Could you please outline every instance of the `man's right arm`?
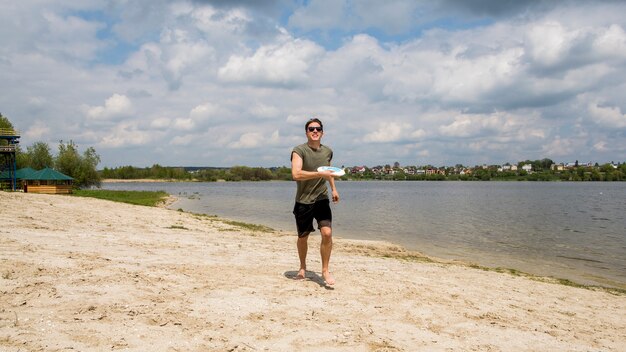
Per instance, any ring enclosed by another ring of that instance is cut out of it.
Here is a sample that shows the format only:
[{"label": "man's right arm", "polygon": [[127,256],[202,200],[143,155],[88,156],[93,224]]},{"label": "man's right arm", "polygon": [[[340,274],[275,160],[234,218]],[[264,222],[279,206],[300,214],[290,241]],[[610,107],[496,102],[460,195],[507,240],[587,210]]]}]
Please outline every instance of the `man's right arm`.
[{"label": "man's right arm", "polygon": [[292,152],[291,164],[292,178],[295,181],[301,181],[319,178],[324,178],[328,180],[332,179],[332,173],[329,171],[321,171],[323,172],[315,171],[308,171],[302,170],[303,162],[301,156],[294,152]]}]

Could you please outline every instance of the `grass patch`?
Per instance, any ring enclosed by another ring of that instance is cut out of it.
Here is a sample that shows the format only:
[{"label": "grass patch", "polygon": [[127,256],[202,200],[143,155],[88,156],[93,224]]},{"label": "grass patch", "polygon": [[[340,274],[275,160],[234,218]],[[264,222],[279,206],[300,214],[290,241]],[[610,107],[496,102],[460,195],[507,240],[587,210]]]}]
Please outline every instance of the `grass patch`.
[{"label": "grass patch", "polygon": [[176,229],[189,230],[189,229],[183,226],[179,225],[172,225],[167,228],[172,229]]},{"label": "grass patch", "polygon": [[97,198],[113,201],[146,206],[156,206],[164,201],[168,197],[168,193],[161,191],[128,191],[106,190],[74,190],[73,196]]},{"label": "grass patch", "polygon": [[590,285],[582,284],[566,279],[540,276],[528,273],[515,269],[498,267],[494,268],[487,267],[474,264],[469,264],[468,267],[475,269],[494,272],[510,274],[510,275],[527,278],[531,280],[548,283],[558,284],[566,286],[591,290],[597,290],[607,292],[616,295],[626,295],[626,289],[611,287],[596,285]]},{"label": "grass patch", "polygon": [[263,225],[253,224],[236,221],[226,220],[221,221],[226,224],[240,228],[246,230],[257,232],[274,232],[275,230],[269,227]]}]

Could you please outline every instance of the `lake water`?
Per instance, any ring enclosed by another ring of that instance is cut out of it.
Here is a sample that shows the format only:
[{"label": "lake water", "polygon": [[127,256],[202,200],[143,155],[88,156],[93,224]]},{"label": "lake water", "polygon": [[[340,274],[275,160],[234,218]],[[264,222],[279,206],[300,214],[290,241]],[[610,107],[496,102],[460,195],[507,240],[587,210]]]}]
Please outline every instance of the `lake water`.
[{"label": "lake water", "polygon": [[[626,288],[626,183],[578,182],[392,182],[370,181],[357,182],[341,181],[337,183],[341,198],[340,204],[332,204],[334,236],[345,238],[389,241],[434,257],[460,260],[491,267],[512,268],[535,274],[570,279],[576,282]],[[246,222],[262,224],[281,230],[295,231],[292,211],[295,194],[295,182],[249,182],[219,183],[103,183],[104,189],[147,190],[163,190],[180,198],[171,208],[213,215]]]}]

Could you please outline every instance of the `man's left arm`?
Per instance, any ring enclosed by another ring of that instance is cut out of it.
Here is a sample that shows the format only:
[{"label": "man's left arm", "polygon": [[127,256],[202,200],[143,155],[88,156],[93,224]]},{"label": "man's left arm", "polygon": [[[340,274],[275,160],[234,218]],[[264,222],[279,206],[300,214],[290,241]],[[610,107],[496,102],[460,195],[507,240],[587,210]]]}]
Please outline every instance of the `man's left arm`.
[{"label": "man's left arm", "polygon": [[339,201],[339,194],[336,188],[335,184],[335,180],[334,178],[330,178],[329,181],[331,188],[332,195],[332,199],[333,203],[338,203]]},{"label": "man's left arm", "polygon": [[[339,194],[337,190],[335,185],[335,181],[334,177],[332,177],[329,179],[330,187],[331,185],[332,199],[333,203],[338,203],[339,201]],[[332,149],[330,152],[329,163],[329,167],[334,155]]]}]

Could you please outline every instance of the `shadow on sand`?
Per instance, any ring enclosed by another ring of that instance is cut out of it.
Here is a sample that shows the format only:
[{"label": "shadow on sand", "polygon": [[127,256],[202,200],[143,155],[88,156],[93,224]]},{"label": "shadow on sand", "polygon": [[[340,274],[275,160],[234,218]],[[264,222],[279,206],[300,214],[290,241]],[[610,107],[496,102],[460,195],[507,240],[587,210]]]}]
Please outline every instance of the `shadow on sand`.
[{"label": "shadow on sand", "polygon": [[[328,290],[334,290],[334,287],[332,286],[327,285],[325,281],[322,276],[321,276],[315,272],[309,271],[307,269],[305,276],[306,277],[302,280],[311,281]],[[298,273],[298,271],[285,271],[284,276],[289,279],[296,280],[297,280],[296,277]]]}]

